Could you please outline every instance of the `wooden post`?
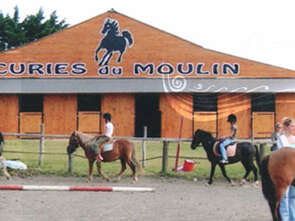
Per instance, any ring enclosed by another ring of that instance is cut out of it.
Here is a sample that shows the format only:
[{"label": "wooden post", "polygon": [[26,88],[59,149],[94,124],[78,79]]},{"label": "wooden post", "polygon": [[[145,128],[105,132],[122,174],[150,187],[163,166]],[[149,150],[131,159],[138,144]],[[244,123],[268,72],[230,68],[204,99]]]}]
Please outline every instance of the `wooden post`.
[{"label": "wooden post", "polygon": [[73,161],[72,163],[73,159],[72,154],[68,154],[68,172],[71,173],[72,173],[72,169]]},{"label": "wooden post", "polygon": [[145,161],[146,157],[146,140],[145,140],[147,137],[147,126],[144,126],[144,134],[143,138],[144,138],[142,142],[142,166],[144,169],[146,165]]},{"label": "wooden post", "polygon": [[41,166],[42,164],[44,149],[45,136],[44,135],[44,125],[43,122],[40,126],[40,147],[39,154],[38,165]]},{"label": "wooden post", "polygon": [[169,142],[167,141],[163,141],[162,159],[162,173],[166,174],[167,173],[168,163],[168,152]]},{"label": "wooden post", "polygon": [[177,171],[178,165],[179,156],[180,150],[180,141],[182,134],[183,120],[184,120],[183,116],[181,116],[180,121],[179,133],[177,146],[176,155],[175,164],[174,171]]}]

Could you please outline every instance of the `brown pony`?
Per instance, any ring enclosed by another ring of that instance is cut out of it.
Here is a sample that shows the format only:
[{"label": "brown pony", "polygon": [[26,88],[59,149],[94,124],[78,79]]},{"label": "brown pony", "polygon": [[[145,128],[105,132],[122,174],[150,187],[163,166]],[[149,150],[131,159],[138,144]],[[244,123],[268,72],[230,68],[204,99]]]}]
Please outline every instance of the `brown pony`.
[{"label": "brown pony", "polygon": [[[116,178],[120,181],[122,173],[126,170],[126,163],[128,164],[132,171],[133,180],[137,182],[136,167],[141,171],[139,172],[143,172],[142,168],[138,162],[135,157],[135,149],[133,144],[127,140],[122,139],[114,141],[113,145],[113,149],[111,151],[103,152],[102,154],[103,158],[103,162],[111,162],[120,159],[121,163],[121,169]],[[73,153],[80,146],[83,148],[89,164],[89,168],[88,181],[91,182],[93,181],[93,165],[96,160],[96,154],[89,148],[89,142],[95,137],[76,131],[74,131],[71,135],[69,139],[69,144],[67,148],[67,151],[69,155]],[[109,177],[104,174],[101,169],[101,160],[96,162],[98,172],[102,177],[108,181],[110,180]]]},{"label": "brown pony", "polygon": [[295,149],[287,147],[285,147],[278,150],[263,158],[263,159],[260,165],[261,179],[262,187],[262,191],[265,198],[268,202],[272,215],[273,221],[281,221],[281,217],[279,211],[280,201],[288,186],[291,185],[295,186],[295,181],[294,183],[295,175]]}]

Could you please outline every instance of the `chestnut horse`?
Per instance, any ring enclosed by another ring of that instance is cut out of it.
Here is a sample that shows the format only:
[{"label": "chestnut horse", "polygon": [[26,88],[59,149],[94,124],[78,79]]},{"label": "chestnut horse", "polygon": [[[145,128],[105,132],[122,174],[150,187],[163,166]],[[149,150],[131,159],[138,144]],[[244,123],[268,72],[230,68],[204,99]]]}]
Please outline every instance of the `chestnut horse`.
[{"label": "chestnut horse", "polygon": [[10,175],[7,171],[7,168],[5,164],[5,159],[2,155],[4,143],[4,138],[1,132],[0,133],[0,164],[2,165],[2,169],[3,173],[7,179],[10,179]]},{"label": "chestnut horse", "polygon": [[262,191],[265,198],[268,202],[272,215],[273,221],[280,221],[281,219],[280,215],[279,210],[280,201],[288,186],[291,185],[295,186],[295,149],[287,147],[285,147],[278,150],[263,158],[263,159],[260,165],[261,179],[262,187]]},{"label": "chestnut horse", "polygon": [[[137,181],[136,168],[137,167],[141,173],[143,170],[141,166],[138,162],[135,157],[135,149],[133,143],[129,142],[128,140],[120,139],[113,142],[113,148],[111,151],[103,152],[102,154],[103,158],[103,162],[111,162],[120,159],[121,163],[121,169],[117,176],[117,179],[120,180],[122,174],[126,169],[126,162],[132,170],[133,181]],[[88,181],[91,182],[93,181],[93,165],[96,160],[96,154],[90,148],[89,143],[95,136],[88,135],[77,131],[74,131],[71,135],[69,139],[69,143],[67,148],[67,152],[69,155],[76,151],[76,150],[80,145],[84,149],[85,155],[88,159],[89,167]],[[108,181],[110,180],[109,177],[104,174],[101,169],[101,160],[96,162],[98,172],[102,177]]]}]

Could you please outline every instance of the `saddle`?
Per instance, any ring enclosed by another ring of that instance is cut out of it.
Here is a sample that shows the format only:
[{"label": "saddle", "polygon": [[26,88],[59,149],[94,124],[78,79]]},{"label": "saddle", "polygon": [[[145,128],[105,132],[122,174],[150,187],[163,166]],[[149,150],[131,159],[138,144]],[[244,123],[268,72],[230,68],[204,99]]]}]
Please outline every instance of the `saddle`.
[{"label": "saddle", "polygon": [[[235,156],[236,152],[237,144],[238,143],[235,142],[231,143],[225,147],[227,154],[228,157],[231,157]],[[213,148],[213,152],[215,156],[221,157],[220,151],[219,147],[220,141],[216,141],[214,144]]]},{"label": "saddle", "polygon": [[113,150],[113,142],[114,142],[112,138],[110,139],[108,139],[110,140],[102,144],[103,146],[103,151],[101,152],[107,152]]}]

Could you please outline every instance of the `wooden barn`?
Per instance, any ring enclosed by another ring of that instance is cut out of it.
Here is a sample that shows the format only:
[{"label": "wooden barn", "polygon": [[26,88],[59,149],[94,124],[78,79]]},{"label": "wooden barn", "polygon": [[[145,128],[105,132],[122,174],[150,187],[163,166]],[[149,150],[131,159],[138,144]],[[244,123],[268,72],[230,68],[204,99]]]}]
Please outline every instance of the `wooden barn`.
[{"label": "wooden barn", "polygon": [[231,112],[238,116],[239,138],[262,138],[269,137],[274,128],[275,123],[285,116],[295,117],[295,71],[261,63],[207,49],[112,10],[62,31],[15,49],[0,53],[0,131],[16,133],[36,133],[40,131],[40,123],[44,124],[46,134],[69,134],[74,130],[90,133],[97,133],[103,129],[102,113],[109,112],[113,115],[114,136],[143,136],[143,126],[148,126],[148,137],[177,138],[179,129],[180,117],[184,117],[182,137],[189,139],[197,128],[205,129],[217,135],[222,135],[229,129],[225,119]]}]

